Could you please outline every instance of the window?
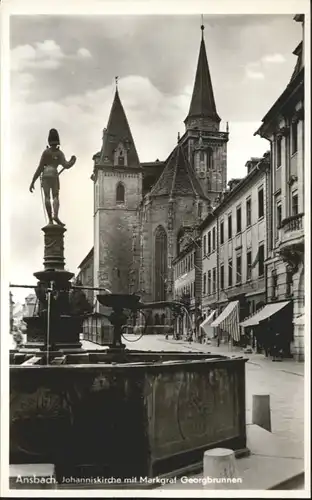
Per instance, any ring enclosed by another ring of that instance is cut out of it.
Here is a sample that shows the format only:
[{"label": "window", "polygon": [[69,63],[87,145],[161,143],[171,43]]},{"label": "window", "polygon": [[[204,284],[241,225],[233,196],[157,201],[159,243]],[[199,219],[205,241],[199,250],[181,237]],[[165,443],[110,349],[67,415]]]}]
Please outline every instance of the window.
[{"label": "window", "polygon": [[231,213],[228,217],[228,239],[231,239],[232,237],[232,217]]},{"label": "window", "polygon": [[228,267],[228,286],[231,287],[233,283],[233,267],[232,260],[229,260]]},{"label": "window", "polygon": [[207,291],[206,286],[207,288],[207,277],[206,272],[203,276],[203,295],[206,295]]},{"label": "window", "polygon": [[242,228],[241,223],[241,207],[239,207],[241,206],[237,207],[236,214],[236,221],[237,233],[240,233]]},{"label": "window", "polygon": [[276,142],[276,166],[277,170],[281,165],[282,153],[282,138],[280,137],[279,136]]},{"label": "window", "polygon": [[198,217],[201,218],[202,216],[202,203],[199,203],[198,206]]},{"label": "window", "polygon": [[203,255],[206,255],[206,251],[207,239],[206,234],[203,238]]},{"label": "window", "polygon": [[209,230],[208,237],[208,254],[212,253],[211,252],[211,233]]},{"label": "window", "polygon": [[223,263],[220,267],[220,286],[221,290],[224,290],[224,267]]},{"label": "window", "polygon": [[247,227],[251,226],[251,198],[248,198],[246,201],[246,223]]},{"label": "window", "polygon": [[224,221],[221,221],[220,224],[220,244],[223,244],[224,242]]},{"label": "window", "polygon": [[210,296],[211,292],[211,270],[209,270],[208,273],[208,293]]},{"label": "window", "polygon": [[240,255],[236,257],[236,284],[237,284],[241,283],[242,277],[242,268],[241,270],[242,260],[241,255]]},{"label": "window", "polygon": [[122,152],[120,152],[118,158],[118,166],[124,166],[125,164],[125,159]]},{"label": "window", "polygon": [[200,151],[200,162],[204,162],[205,159],[205,155],[204,151]]},{"label": "window", "polygon": [[271,291],[271,299],[276,299],[277,297],[276,293],[277,291],[277,274],[276,270],[272,270],[271,280],[272,284]]},{"label": "window", "polygon": [[247,251],[247,256],[246,260],[247,264],[247,281],[250,280],[251,280],[252,274],[252,255],[251,251]]},{"label": "window", "polygon": [[292,124],[291,131],[291,136],[292,150],[292,154],[296,153],[298,149],[298,126],[297,122],[293,122]]},{"label": "window", "polygon": [[211,148],[208,148],[207,153],[207,161],[208,169],[212,169],[213,165],[213,152]]},{"label": "window", "polygon": [[262,188],[258,190],[258,217],[259,219],[263,217],[264,215],[264,193],[263,188]]},{"label": "window", "polygon": [[286,271],[286,296],[288,296],[288,297],[292,295],[293,279],[293,274],[291,269],[290,266],[287,266]]},{"label": "window", "polygon": [[277,229],[279,229],[281,228],[282,218],[282,204],[280,198],[276,203],[276,223]]},{"label": "window", "polygon": [[155,232],[155,240],[154,249],[155,253],[154,260],[154,273],[155,278],[154,287],[154,300],[159,301],[166,300],[166,282],[168,267],[167,236],[165,229],[161,226],[158,226]]},{"label": "window", "polygon": [[294,216],[298,215],[299,212],[298,207],[298,195],[297,191],[292,193],[292,215]]},{"label": "window", "polygon": [[262,244],[259,246],[258,263],[258,271],[259,277],[263,276],[264,274],[264,244]]},{"label": "window", "polygon": [[125,201],[125,189],[123,184],[122,183],[118,183],[116,189],[116,203],[119,204],[123,204]]},{"label": "window", "polygon": [[212,250],[215,251],[216,245],[216,228],[214,227],[212,231]]},{"label": "window", "polygon": [[216,268],[213,268],[213,272],[212,287],[212,292],[215,293],[216,291]]}]

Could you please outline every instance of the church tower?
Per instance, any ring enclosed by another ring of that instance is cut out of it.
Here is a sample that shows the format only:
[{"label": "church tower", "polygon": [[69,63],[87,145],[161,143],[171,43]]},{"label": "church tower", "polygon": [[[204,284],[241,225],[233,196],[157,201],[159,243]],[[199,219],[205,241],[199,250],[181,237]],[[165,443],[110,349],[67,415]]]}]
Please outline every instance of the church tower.
[{"label": "church tower", "polygon": [[201,29],[202,33],[197,67],[191,102],[188,114],[184,122],[186,130],[185,134],[181,137],[180,142],[190,163],[193,167],[202,186],[205,193],[213,204],[220,194],[226,189],[227,181],[226,173],[228,130],[225,132],[220,132],[220,125],[221,119],[217,113],[207,56],[204,38],[204,27],[202,24]]},{"label": "church tower", "polygon": [[107,288],[113,293],[134,293],[137,287],[138,267],[138,251],[136,239],[138,232],[138,208],[142,195],[142,170],[127,119],[116,87],[115,95],[108,122],[107,127],[103,132],[103,138],[101,151],[93,156],[94,168],[92,178],[94,185],[94,286]]}]

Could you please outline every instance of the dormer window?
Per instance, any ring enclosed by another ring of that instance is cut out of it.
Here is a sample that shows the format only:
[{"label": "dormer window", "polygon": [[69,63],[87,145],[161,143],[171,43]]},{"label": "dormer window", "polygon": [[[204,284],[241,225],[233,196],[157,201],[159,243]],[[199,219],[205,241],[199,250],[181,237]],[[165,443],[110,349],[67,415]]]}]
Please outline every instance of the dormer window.
[{"label": "dormer window", "polygon": [[123,144],[124,143],[120,143],[116,149],[114,155],[114,166],[126,166],[127,164],[127,152]]},{"label": "dormer window", "polygon": [[118,158],[118,165],[120,166],[124,166],[125,163],[125,159],[122,151],[120,151]]}]

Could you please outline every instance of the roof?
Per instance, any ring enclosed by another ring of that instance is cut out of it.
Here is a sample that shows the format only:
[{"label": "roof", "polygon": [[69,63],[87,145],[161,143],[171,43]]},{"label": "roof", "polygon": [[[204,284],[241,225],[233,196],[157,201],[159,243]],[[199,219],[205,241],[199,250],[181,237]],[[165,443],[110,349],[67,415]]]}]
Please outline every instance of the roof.
[{"label": "roof", "polygon": [[232,190],[228,191],[222,202],[216,207],[212,213],[207,215],[200,225],[201,229],[206,229],[207,225],[214,221],[216,216],[228,205],[235,196],[245,186],[256,176],[270,166],[270,156],[267,152],[262,159],[261,159],[257,165],[260,168],[253,168],[240,182],[235,185]]},{"label": "roof", "polygon": [[302,40],[293,52],[293,54],[297,56],[297,61],[292,75],[288,84],[282,93],[271,107],[264,117],[263,117],[261,126],[257,130],[254,135],[264,136],[266,127],[277,114],[278,114],[288,101],[290,97],[294,96],[298,91],[301,87],[303,90],[304,78],[304,64],[302,54],[303,56],[303,45]]},{"label": "roof", "polygon": [[303,66],[303,45],[302,41],[301,41],[293,52],[293,54],[297,56],[297,60],[293,73],[291,77],[290,82],[295,79],[295,78],[302,68]]},{"label": "roof", "polygon": [[181,145],[177,145],[170,156],[161,175],[153,187],[150,193],[151,196],[166,196],[170,197],[179,196],[199,196],[200,198],[207,199],[193,168],[188,161],[185,156]]},{"label": "roof", "polygon": [[208,117],[215,121],[220,122],[221,120],[217,113],[216,108],[208,63],[204,39],[202,35],[197,67],[193,91],[189,112],[187,118],[194,117]]},{"label": "roof", "polygon": [[118,90],[116,89],[114,98],[108,122],[107,129],[104,130],[103,138],[103,142],[100,159],[100,163],[105,161],[108,162],[113,163],[115,150],[121,141],[126,148],[128,159],[127,163],[129,167],[140,168],[140,163],[126,115],[119,96]]},{"label": "roof", "polygon": [[78,267],[78,269],[82,269],[84,266],[89,260],[89,259],[93,258],[94,251],[94,247],[92,247],[92,248],[82,261]]}]

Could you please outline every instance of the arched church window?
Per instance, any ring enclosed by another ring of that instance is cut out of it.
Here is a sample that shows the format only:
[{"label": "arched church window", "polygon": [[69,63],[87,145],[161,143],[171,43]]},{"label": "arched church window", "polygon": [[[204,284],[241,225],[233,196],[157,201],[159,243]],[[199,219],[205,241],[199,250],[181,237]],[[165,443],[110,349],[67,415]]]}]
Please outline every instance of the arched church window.
[{"label": "arched church window", "polygon": [[162,225],[157,227],[155,234],[155,266],[154,270],[155,276],[155,286],[154,293],[156,302],[157,301],[165,300],[166,296],[167,270],[168,265],[167,262],[167,235],[165,230]]},{"label": "arched church window", "polygon": [[208,148],[207,153],[207,165],[208,169],[212,169],[213,167],[213,152],[211,148]]},{"label": "arched church window", "polygon": [[201,218],[202,216],[202,207],[203,209],[202,204],[201,202],[199,203],[198,204],[198,217]]},{"label": "arched church window", "polygon": [[205,155],[204,151],[201,150],[200,153],[200,162],[204,162],[205,159]]},{"label": "arched church window", "polygon": [[116,190],[116,203],[119,204],[123,204],[125,201],[125,190],[124,186],[120,181],[117,185]]}]

